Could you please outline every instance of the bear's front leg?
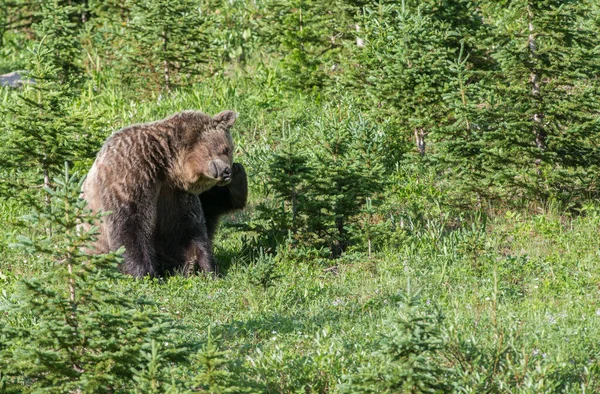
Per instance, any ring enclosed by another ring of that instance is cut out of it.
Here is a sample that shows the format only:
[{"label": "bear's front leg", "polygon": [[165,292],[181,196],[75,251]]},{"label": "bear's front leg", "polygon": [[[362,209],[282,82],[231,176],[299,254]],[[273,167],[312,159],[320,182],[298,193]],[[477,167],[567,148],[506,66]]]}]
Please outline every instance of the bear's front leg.
[{"label": "bear's front leg", "polygon": [[212,245],[209,239],[194,239],[186,246],[184,253],[185,264],[183,268],[184,275],[189,275],[193,274],[198,270],[205,273],[217,273],[216,261],[215,260],[212,249]]},{"label": "bear's front leg", "polygon": [[232,168],[232,180],[229,185],[225,186],[228,188],[230,195],[230,204],[231,202],[230,210],[236,210],[243,209],[246,205],[248,194],[248,184],[247,175],[245,169],[241,163],[233,163]]},{"label": "bear's front leg", "polygon": [[153,242],[154,220],[154,209],[152,205],[149,201],[136,201],[138,202],[124,204],[113,210],[107,219],[107,223],[110,236],[109,235],[110,250],[117,250],[122,246],[126,247],[123,255],[124,261],[120,268],[123,273],[129,274],[135,277],[143,277],[148,275],[152,277],[157,275],[156,253]]},{"label": "bear's front leg", "polygon": [[213,239],[215,233],[221,216],[236,210],[243,209],[246,205],[248,194],[248,185],[246,172],[242,164],[238,163],[233,163],[232,168],[232,178],[230,184],[223,186],[216,186],[201,194],[200,197],[205,218],[209,238]]},{"label": "bear's front leg", "polygon": [[181,214],[177,223],[172,224],[177,227],[180,238],[178,242],[181,245],[183,254],[183,272],[186,274],[191,274],[197,270],[208,273],[216,273],[216,264],[213,252],[212,243],[207,232],[205,216],[200,201],[197,196],[187,193],[181,193],[178,197],[178,202],[177,207],[181,210]]}]

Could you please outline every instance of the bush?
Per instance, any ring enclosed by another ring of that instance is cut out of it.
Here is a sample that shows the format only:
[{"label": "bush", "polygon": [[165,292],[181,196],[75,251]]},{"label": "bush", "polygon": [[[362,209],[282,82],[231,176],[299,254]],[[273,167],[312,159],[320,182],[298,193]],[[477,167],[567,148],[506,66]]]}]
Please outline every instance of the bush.
[{"label": "bush", "polygon": [[[327,250],[332,258],[339,257],[353,241],[352,225],[360,223],[359,217],[368,198],[375,198],[384,188],[386,181],[382,138],[382,131],[359,115],[354,115],[352,107],[344,108],[326,108],[323,115],[306,129],[296,129],[295,134],[281,139],[279,151],[271,156],[268,168],[267,188],[273,195],[273,200],[258,206],[258,228],[264,239],[271,243],[270,248],[290,237],[293,244]],[[308,135],[305,143],[298,142],[298,134]],[[326,117],[327,112],[335,115]]]},{"label": "bush", "polygon": [[[151,304],[141,299],[131,299],[128,295],[114,290],[113,283],[121,277],[116,267],[121,254],[89,255],[85,248],[95,239],[97,228],[93,226],[99,218],[86,208],[86,202],[79,198],[82,182],[65,170],[63,177],[55,179],[56,189],[45,189],[51,200],[27,218],[29,224],[46,230],[45,235],[38,239],[30,239],[21,235],[17,246],[24,248],[35,263],[46,266],[46,272],[41,277],[21,280],[16,293],[1,307],[8,321],[17,320],[19,324],[5,324],[0,339],[0,367],[4,392],[17,392],[48,389],[58,392],[82,391],[87,392],[110,392],[131,385],[137,369],[144,364],[145,358],[153,343],[170,343],[161,352],[161,357],[170,361],[181,360],[189,350],[189,344],[180,342],[177,327],[166,315],[154,312]],[[82,225],[92,225],[91,231],[84,231]]]},{"label": "bush", "polygon": [[440,352],[445,346],[441,325],[443,318],[439,312],[422,305],[418,291],[411,290],[409,286],[406,293],[402,292],[398,294],[398,310],[390,316],[384,325],[390,332],[381,339],[377,350],[368,364],[360,369],[358,373],[348,378],[348,382],[342,386],[342,392],[351,393],[448,393],[452,391],[453,371],[445,366]]}]

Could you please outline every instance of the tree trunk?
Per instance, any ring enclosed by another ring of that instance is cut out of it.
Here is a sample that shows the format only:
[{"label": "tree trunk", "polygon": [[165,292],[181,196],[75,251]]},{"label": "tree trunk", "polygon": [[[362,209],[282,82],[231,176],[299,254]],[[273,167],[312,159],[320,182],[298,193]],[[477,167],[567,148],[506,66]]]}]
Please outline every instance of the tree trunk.
[{"label": "tree trunk", "polygon": [[364,47],[364,39],[359,37],[358,35],[360,30],[360,26],[357,24],[356,23],[355,28],[357,33],[356,42],[357,47]]},{"label": "tree trunk", "polygon": [[346,233],[344,227],[344,217],[340,216],[335,219],[335,223],[339,238],[334,242],[334,247],[332,251],[333,257],[336,258],[340,257],[346,249]]},{"label": "tree trunk", "polygon": [[292,195],[292,233],[296,235],[297,229],[297,225],[296,221],[297,215],[297,194],[296,190],[293,190]]},{"label": "tree trunk", "polygon": [[[170,72],[169,63],[167,58],[165,58],[164,63],[163,61],[164,73],[165,87],[167,91],[170,91]],[[168,44],[168,39],[167,32],[163,30],[163,53],[166,57],[167,52]]]},{"label": "tree trunk", "polygon": [[[538,107],[538,111],[533,116],[534,125],[533,128],[536,146],[539,150],[539,154],[535,161],[538,173],[540,173],[540,167],[542,159],[542,155],[546,148],[546,141],[547,133],[543,126],[544,115]],[[534,30],[533,19],[533,14],[530,8],[528,6],[529,26],[528,47],[531,55],[536,62],[539,58],[536,39],[536,34]],[[530,76],[530,81],[532,85],[531,94],[537,102],[540,99],[542,74],[540,70],[534,68]]]},{"label": "tree trunk", "polygon": [[416,145],[420,155],[422,158],[425,154],[426,145],[425,142],[425,133],[423,128],[418,128],[414,130],[415,138]]},{"label": "tree trunk", "polygon": [[[43,167],[44,187],[46,188],[50,188],[51,184],[50,185],[50,180],[48,167],[44,162]],[[48,193],[46,193],[45,196],[45,202],[46,206],[50,206],[50,197]],[[44,157],[44,161],[45,161],[47,157],[45,154]]]}]

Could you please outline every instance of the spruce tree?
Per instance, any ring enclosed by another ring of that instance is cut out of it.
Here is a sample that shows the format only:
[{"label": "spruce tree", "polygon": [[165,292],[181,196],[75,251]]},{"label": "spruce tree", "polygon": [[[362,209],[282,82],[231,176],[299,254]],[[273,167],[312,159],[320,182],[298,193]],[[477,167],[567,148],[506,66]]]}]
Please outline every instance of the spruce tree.
[{"label": "spruce tree", "polygon": [[305,203],[309,180],[311,179],[313,169],[309,166],[308,159],[297,138],[291,137],[283,138],[280,142],[280,147],[277,152],[272,155],[267,170],[269,177],[268,188],[273,197],[273,201],[268,201],[257,206],[258,216],[265,222],[261,227],[267,237],[266,243],[269,247],[274,249],[276,245],[282,243],[288,235],[288,231],[295,239],[298,231],[306,227],[305,218],[302,214],[301,210]]},{"label": "spruce tree", "polygon": [[468,1],[446,2],[432,1],[418,2],[413,1],[391,2],[381,2],[365,9],[358,21],[360,29],[356,36],[365,42],[362,46],[355,46],[346,66],[348,72],[343,82],[370,99],[364,103],[366,107],[376,108],[378,118],[389,117],[398,126],[398,139],[414,141],[417,152],[422,156],[426,155],[428,135],[446,121],[448,109],[443,100],[449,77],[448,62],[454,59],[459,50],[461,41],[474,45],[474,37],[480,24],[473,5]]},{"label": "spruce tree", "polygon": [[[3,315],[7,317],[0,338],[0,366],[5,392],[41,391],[52,392],[111,392],[132,386],[136,370],[141,369],[152,342],[172,344],[162,349],[161,357],[168,361],[178,359],[186,353],[186,346],[178,344],[176,328],[164,314],[154,312],[148,301],[133,298],[126,292],[115,290],[115,284],[123,278],[116,268],[120,258],[118,252],[104,255],[90,255],[86,249],[98,234],[94,224],[100,219],[86,208],[86,202],[79,197],[82,182],[65,170],[64,175],[54,181],[56,189],[45,189],[50,196],[50,204],[39,207],[27,220],[32,227],[50,229],[43,238],[33,239],[21,236],[17,245],[25,249],[29,259],[45,271],[40,277],[20,280],[18,289],[7,304],[0,305]],[[84,225],[91,225],[90,231],[86,231]],[[10,324],[18,320],[21,324]]]},{"label": "spruce tree", "polygon": [[187,390],[182,389],[183,384],[173,377],[177,373],[176,368],[170,360],[163,353],[163,349],[160,343],[153,338],[150,343],[150,348],[142,351],[142,362],[145,360],[146,364],[142,369],[138,366],[134,371],[132,386],[130,392],[137,394],[151,394],[166,393],[170,394],[187,393]]},{"label": "spruce tree", "polygon": [[350,231],[351,227],[361,213],[367,198],[374,197],[383,190],[385,184],[384,169],[382,162],[381,151],[383,147],[377,137],[378,131],[377,127],[360,116],[356,116],[352,119],[346,119],[347,111],[353,111],[351,107],[344,110],[331,111],[328,118],[323,117],[316,125],[316,131],[311,140],[316,144],[320,143],[321,147],[310,151],[313,168],[313,177],[309,179],[309,188],[304,209],[308,228],[318,236],[322,245],[327,247],[331,252],[332,257],[339,257],[349,246],[353,237]]},{"label": "spruce tree", "polygon": [[398,294],[398,308],[383,324],[391,331],[382,337],[378,345],[378,349],[373,353],[371,362],[361,368],[357,374],[348,377],[348,381],[340,387],[343,393],[448,393],[453,392],[452,381],[452,370],[444,366],[439,353],[443,349],[444,343],[441,328],[443,318],[439,311],[427,308],[422,302],[418,291],[413,291],[409,290]]},{"label": "spruce tree", "polygon": [[309,246],[328,251],[329,256],[335,258],[340,256],[352,242],[355,235],[352,230],[360,222],[359,217],[363,212],[362,208],[368,198],[375,196],[384,189],[385,177],[383,135],[374,124],[352,113],[353,107],[340,106],[336,108],[328,106],[315,123],[297,132],[309,137],[302,143],[292,135],[284,138],[281,151],[272,156],[268,172],[268,189],[273,192],[275,202],[259,205],[259,225],[262,236],[279,242],[288,239],[297,245]]},{"label": "spruce tree", "polygon": [[192,382],[195,391],[205,392],[212,394],[240,393],[253,392],[251,388],[247,386],[237,378],[235,374],[229,371],[227,357],[230,352],[219,350],[217,343],[219,337],[213,338],[209,329],[207,341],[196,355],[196,361],[194,364],[198,371]]},{"label": "spruce tree", "polygon": [[353,39],[354,24],[353,20],[358,7],[350,1],[338,0],[317,1],[311,0],[273,0],[267,2],[264,6],[268,12],[263,20],[260,33],[268,47],[280,56],[283,82],[290,88],[302,90],[317,90],[326,85],[340,62],[340,59],[346,51],[345,47],[349,40]]},{"label": "spruce tree", "polygon": [[494,21],[495,29],[487,44],[493,51],[492,56],[497,63],[497,71],[489,82],[491,100],[487,102],[491,116],[488,128],[503,135],[505,149],[499,151],[499,157],[504,163],[503,179],[507,179],[507,185],[523,196],[538,198],[538,201],[553,197],[563,200],[598,193],[598,172],[600,161],[598,112],[600,108],[598,75],[600,71],[598,56],[599,39],[591,2],[567,2],[555,0],[518,0],[520,1],[485,2],[484,7],[490,14],[499,16]]},{"label": "spruce tree", "polygon": [[474,68],[469,60],[470,54],[466,46],[462,44],[455,60],[448,64],[448,80],[447,91],[442,97],[449,111],[448,122],[441,125],[431,133],[430,138],[436,148],[428,157],[428,163],[439,172],[444,188],[455,204],[480,207],[483,201],[506,195],[502,187],[505,183],[501,178],[506,162],[498,160],[503,151],[511,150],[511,140],[504,140],[503,135],[490,127],[493,116],[487,105],[481,105],[489,99],[489,90],[486,85],[488,81],[483,78],[490,71]]},{"label": "spruce tree", "polygon": [[17,177],[7,181],[18,189],[29,188],[41,184],[49,187],[51,178],[60,171],[62,164],[66,161],[72,162],[86,158],[93,157],[98,147],[97,136],[95,132],[84,127],[84,119],[87,114],[77,110],[72,104],[76,96],[76,90],[72,85],[61,81],[63,69],[54,64],[54,49],[46,47],[42,41],[32,53],[30,78],[35,82],[26,84],[23,90],[14,96],[14,100],[4,101],[2,111],[2,124],[4,131],[0,136],[0,162],[5,170],[13,170]]},{"label": "spruce tree", "polygon": [[80,16],[83,11],[77,2],[67,1],[51,0],[40,2],[40,9],[33,14],[36,21],[32,27],[38,42],[43,42],[44,47],[48,51],[45,55],[44,62],[53,69],[60,84],[76,84],[80,82],[83,75],[83,69],[81,65],[82,48],[79,39],[81,24]]},{"label": "spruce tree", "polygon": [[210,10],[191,0],[172,1],[166,0],[154,0],[149,2],[133,2],[131,8],[126,34],[135,45],[135,49],[130,54],[129,65],[133,69],[153,77],[160,86],[167,91],[183,81],[186,76],[196,75],[205,71],[202,67],[211,60],[214,55],[209,33],[211,26]]},{"label": "spruce tree", "polygon": [[[10,6],[21,10],[31,17],[31,32],[37,41],[35,45],[27,55],[27,78],[24,88],[17,94],[12,94],[2,104],[0,121],[5,132],[0,135],[0,163],[6,172],[12,175],[7,182],[10,186],[10,193],[42,184],[50,186],[50,180],[60,169],[65,160],[71,162],[92,157],[99,146],[95,133],[83,125],[90,115],[77,109],[72,105],[78,96],[78,90],[83,80],[83,70],[81,66],[82,50],[79,39],[81,24],[80,19],[83,3],[53,0],[32,4],[24,4],[17,2]],[[22,196],[29,198],[36,195],[30,191]]]}]

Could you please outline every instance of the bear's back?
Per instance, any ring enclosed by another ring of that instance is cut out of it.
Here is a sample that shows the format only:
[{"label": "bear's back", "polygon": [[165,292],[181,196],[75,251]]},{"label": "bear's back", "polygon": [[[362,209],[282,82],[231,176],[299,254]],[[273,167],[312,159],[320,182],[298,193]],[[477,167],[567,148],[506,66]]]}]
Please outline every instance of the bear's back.
[{"label": "bear's back", "polygon": [[[142,182],[149,182],[154,179],[162,178],[177,155],[177,130],[171,125],[160,122],[151,123],[128,126],[112,134],[106,141],[97,156],[94,166],[99,167],[97,171],[98,175],[102,174],[117,181],[121,180],[129,184],[134,184]],[[103,182],[108,181],[104,178]]]}]

